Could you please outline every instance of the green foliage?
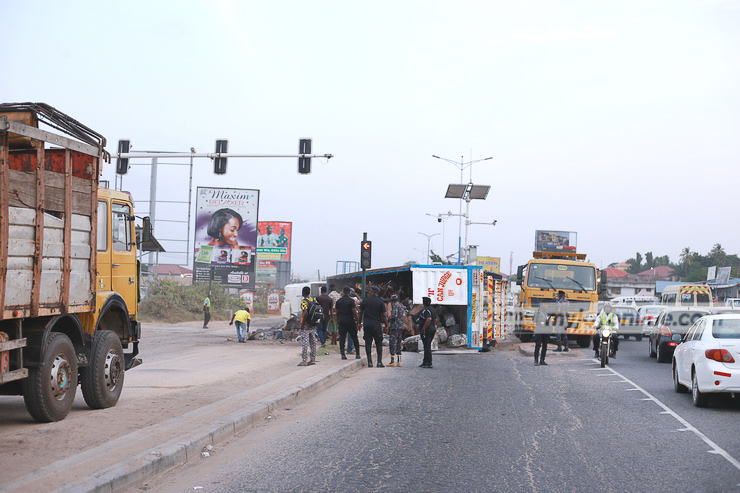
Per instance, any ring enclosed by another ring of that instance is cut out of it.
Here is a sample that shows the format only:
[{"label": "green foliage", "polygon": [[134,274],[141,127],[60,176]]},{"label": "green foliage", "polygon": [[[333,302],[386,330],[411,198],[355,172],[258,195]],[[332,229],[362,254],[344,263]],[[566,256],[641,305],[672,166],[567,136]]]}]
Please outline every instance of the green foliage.
[{"label": "green foliage", "polygon": [[[202,319],[203,315],[203,302],[208,293],[208,283],[195,283],[191,286],[187,286],[171,281],[161,280],[154,283],[150,289],[149,296],[141,301],[141,315],[144,320],[167,322],[177,322]],[[220,285],[214,284],[211,289],[211,315],[213,319],[218,320],[229,319],[231,311],[241,308],[243,305],[240,299],[229,295]]]},{"label": "green foliage", "polygon": [[671,263],[668,255],[655,257],[652,252],[645,253],[645,264],[642,263],[642,256],[638,251],[634,258],[626,260],[630,266],[627,270],[630,274],[635,274],[651,268],[665,265],[673,268],[680,281],[693,282],[706,281],[707,269],[712,266],[723,267],[731,267],[731,277],[740,277],[740,257],[736,254],[727,254],[721,244],[715,244],[706,256],[692,251],[689,247],[683,248],[677,264]]},{"label": "green foliage", "polygon": [[443,265],[451,265],[451,262],[448,261],[443,259],[440,255],[431,250],[430,255],[430,259],[433,264],[435,263],[439,263]]}]

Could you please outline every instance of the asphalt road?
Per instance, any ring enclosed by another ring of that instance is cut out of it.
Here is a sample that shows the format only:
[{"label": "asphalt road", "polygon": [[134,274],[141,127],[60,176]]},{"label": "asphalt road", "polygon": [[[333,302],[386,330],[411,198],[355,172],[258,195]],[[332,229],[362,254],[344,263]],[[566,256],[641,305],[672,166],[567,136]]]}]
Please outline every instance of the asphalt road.
[{"label": "asphalt road", "polygon": [[173,492],[294,491],[472,491],[585,492],[740,491],[740,420],[740,402],[719,398],[707,409],[694,409],[688,395],[673,393],[669,365],[657,363],[647,355],[647,342],[624,342],[610,369],[602,369],[590,358],[592,351],[578,350],[576,356],[548,358],[549,366],[534,367],[531,359],[511,350],[485,354],[435,356],[435,369],[419,369],[420,354],[407,355],[405,368],[366,369],[295,409],[279,411],[262,426],[213,451],[210,457],[141,485],[137,490]]}]

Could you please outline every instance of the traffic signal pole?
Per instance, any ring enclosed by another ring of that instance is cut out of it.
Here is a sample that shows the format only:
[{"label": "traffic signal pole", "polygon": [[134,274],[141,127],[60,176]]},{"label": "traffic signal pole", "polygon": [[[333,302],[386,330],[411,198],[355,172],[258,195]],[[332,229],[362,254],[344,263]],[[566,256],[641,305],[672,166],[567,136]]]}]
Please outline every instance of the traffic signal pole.
[{"label": "traffic signal pole", "polygon": [[[362,270],[362,296],[363,300],[365,298],[366,284],[366,270],[367,270],[363,265]],[[363,232],[363,242],[367,241],[367,232]]]}]

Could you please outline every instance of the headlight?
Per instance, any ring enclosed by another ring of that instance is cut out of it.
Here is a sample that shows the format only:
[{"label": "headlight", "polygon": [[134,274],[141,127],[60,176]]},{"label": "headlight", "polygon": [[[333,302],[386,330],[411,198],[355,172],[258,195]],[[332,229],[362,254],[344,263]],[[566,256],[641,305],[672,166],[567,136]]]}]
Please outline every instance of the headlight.
[{"label": "headlight", "polygon": [[603,338],[604,336],[605,338],[610,336],[611,332],[609,329],[604,329],[601,334]]},{"label": "headlight", "polygon": [[584,318],[585,321],[592,321],[596,319],[597,317],[598,316],[594,313],[587,313],[589,314],[585,314],[583,318]]},{"label": "headlight", "polygon": [[523,315],[526,317],[534,317],[535,311],[530,309],[524,309],[523,311]]}]

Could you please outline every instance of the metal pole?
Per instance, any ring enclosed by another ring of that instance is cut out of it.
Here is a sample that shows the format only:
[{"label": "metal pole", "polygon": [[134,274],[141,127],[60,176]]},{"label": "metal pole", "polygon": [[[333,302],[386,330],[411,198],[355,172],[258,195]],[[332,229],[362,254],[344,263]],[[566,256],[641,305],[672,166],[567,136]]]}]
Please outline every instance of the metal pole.
[{"label": "metal pole", "polygon": [[[459,224],[458,247],[458,265],[461,265],[461,252],[462,248],[461,244],[462,232],[462,196],[459,203]],[[461,175],[460,184],[464,183],[463,181],[464,157],[461,155],[460,168]]]},{"label": "metal pole", "polygon": [[187,236],[186,259],[185,265],[190,265],[190,252],[191,252],[189,240],[190,240],[191,226],[190,227],[191,215],[192,187],[193,175],[193,158],[192,153],[190,158],[189,181],[188,204],[187,232]]},{"label": "metal pole", "polygon": [[[156,206],[157,184],[157,157],[152,158],[150,181],[149,215],[153,230],[156,230],[155,222],[156,218]],[[155,262],[150,254],[149,261],[149,271],[150,279],[153,275],[156,277],[153,266],[158,264],[158,258]]]},{"label": "metal pole", "polygon": [[[365,295],[366,285],[366,268],[362,266],[362,298],[364,299]],[[367,241],[367,232],[363,232],[363,241]]]},{"label": "metal pole", "polygon": [[466,262],[467,264],[468,250],[467,252],[468,246],[468,230],[470,221],[469,220],[469,206],[471,198],[470,200],[469,196],[466,200],[465,226],[465,240],[466,258]]}]

